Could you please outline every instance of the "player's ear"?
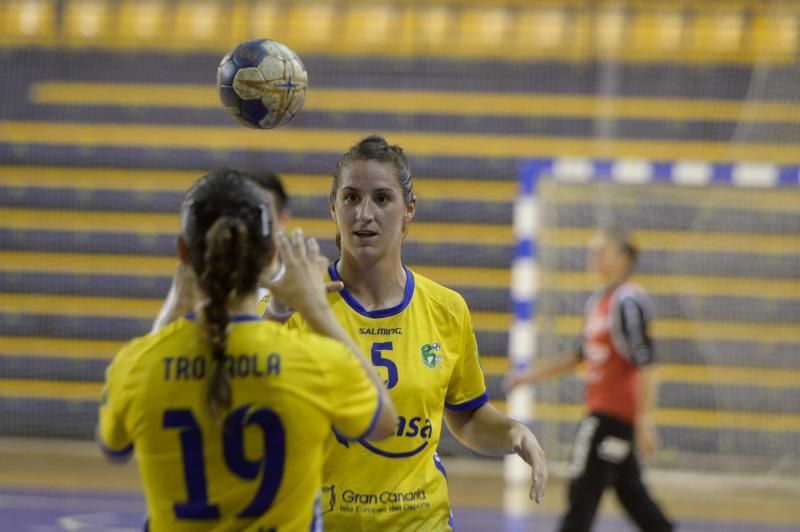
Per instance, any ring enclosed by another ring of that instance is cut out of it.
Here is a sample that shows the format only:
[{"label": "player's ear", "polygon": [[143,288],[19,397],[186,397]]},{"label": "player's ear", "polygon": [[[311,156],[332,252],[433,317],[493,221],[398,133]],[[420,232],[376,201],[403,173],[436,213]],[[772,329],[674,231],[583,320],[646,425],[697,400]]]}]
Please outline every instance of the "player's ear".
[{"label": "player's ear", "polygon": [[329,205],[329,210],[331,218],[334,222],[336,221],[335,206],[335,202],[330,202]]},{"label": "player's ear", "polygon": [[176,240],[176,248],[179,259],[180,258],[181,262],[185,264],[188,263],[188,247],[186,243],[182,237],[178,236]]},{"label": "player's ear", "polygon": [[283,209],[278,216],[279,225],[283,228],[288,227],[288,224],[291,218],[291,211],[288,209]]},{"label": "player's ear", "polygon": [[404,223],[408,223],[412,221],[415,215],[416,211],[416,198],[414,195],[411,200],[405,207],[404,218]]},{"label": "player's ear", "polygon": [[280,260],[275,260],[277,256],[277,250],[274,244],[272,245],[263,269],[259,274],[258,285],[260,287],[265,287],[270,282],[274,281],[280,269]]}]

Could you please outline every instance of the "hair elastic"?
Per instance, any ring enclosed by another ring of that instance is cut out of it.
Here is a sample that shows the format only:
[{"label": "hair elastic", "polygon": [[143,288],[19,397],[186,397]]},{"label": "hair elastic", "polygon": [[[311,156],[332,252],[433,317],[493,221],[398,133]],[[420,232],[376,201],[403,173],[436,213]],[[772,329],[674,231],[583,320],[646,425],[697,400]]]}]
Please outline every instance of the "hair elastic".
[{"label": "hair elastic", "polygon": [[261,216],[262,236],[269,236],[271,233],[271,224],[272,220],[270,214],[268,205],[262,203],[258,206]]}]

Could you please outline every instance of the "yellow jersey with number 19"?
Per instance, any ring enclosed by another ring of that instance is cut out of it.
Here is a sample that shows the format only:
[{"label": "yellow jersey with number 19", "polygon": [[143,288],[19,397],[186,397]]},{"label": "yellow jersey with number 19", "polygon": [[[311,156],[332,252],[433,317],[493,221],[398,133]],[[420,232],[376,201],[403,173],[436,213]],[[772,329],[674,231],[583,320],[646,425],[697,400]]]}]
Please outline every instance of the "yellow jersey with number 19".
[{"label": "yellow jersey with number 19", "polygon": [[[332,433],[324,466],[322,508],[325,528],[334,531],[379,530],[451,530],[453,526],[448,497],[445,470],[435,451],[439,443],[444,407],[456,410],[473,410],[489,400],[479,362],[476,342],[467,305],[459,294],[407,269],[404,300],[396,307],[374,311],[366,311],[347,290],[329,295],[329,301],[337,318],[362,349],[385,380],[399,417],[396,433],[387,440],[373,443],[363,439],[352,441],[340,434]],[[294,315],[286,325],[291,328],[307,328],[300,315]],[[340,280],[334,263],[328,270],[330,280]]]},{"label": "yellow jersey with number 19", "polygon": [[149,530],[159,532],[253,530],[308,531],[320,523],[319,500],[324,447],[332,426],[353,437],[369,432],[380,411],[378,391],[355,356],[343,344],[309,333],[297,333],[250,316],[234,317],[230,326],[225,368],[232,386],[232,408],[220,419],[211,419],[205,401],[211,357],[201,329],[190,319],[180,319],[150,335],[131,341],[118,353],[109,368],[99,414],[98,441],[110,457],[125,457],[135,451],[145,492]]}]

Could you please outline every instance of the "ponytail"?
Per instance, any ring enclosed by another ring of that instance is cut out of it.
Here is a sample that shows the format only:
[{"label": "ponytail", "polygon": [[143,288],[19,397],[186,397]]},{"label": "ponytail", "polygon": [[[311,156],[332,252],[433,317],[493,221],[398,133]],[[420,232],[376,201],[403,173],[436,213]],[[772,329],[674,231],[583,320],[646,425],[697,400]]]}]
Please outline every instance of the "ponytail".
[{"label": "ponytail", "polygon": [[229,309],[257,289],[259,275],[274,256],[275,248],[272,232],[272,212],[268,196],[250,178],[248,174],[232,169],[218,169],[198,180],[187,193],[181,206],[181,238],[187,247],[187,258],[196,276],[201,298],[197,325],[201,334],[210,347],[211,361],[208,367],[205,400],[212,418],[217,418],[233,405],[233,391],[230,372],[226,356],[230,320]]},{"label": "ponytail", "polygon": [[241,219],[224,215],[212,225],[205,237],[206,248],[204,260],[205,268],[200,277],[200,285],[207,298],[202,305],[201,318],[211,350],[212,358],[206,396],[206,402],[212,417],[217,417],[232,406],[232,390],[229,373],[226,368],[227,335],[230,318],[228,311],[228,303],[231,298],[235,298],[241,281],[240,276],[247,269],[248,239],[247,227]]}]

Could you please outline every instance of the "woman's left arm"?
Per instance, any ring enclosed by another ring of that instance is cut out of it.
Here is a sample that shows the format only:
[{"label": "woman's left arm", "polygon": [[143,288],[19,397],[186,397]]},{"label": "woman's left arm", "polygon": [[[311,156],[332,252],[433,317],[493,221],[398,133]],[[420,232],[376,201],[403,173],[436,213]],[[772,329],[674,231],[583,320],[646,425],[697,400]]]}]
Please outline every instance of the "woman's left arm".
[{"label": "woman's left arm", "polygon": [[444,418],[448,428],[455,437],[468,448],[482,454],[493,455],[517,454],[532,467],[532,484],[529,496],[538,503],[541,501],[548,476],[544,452],[530,429],[524,425],[507,417],[488,403],[486,403],[476,409],[468,411],[457,411],[445,409]]}]

